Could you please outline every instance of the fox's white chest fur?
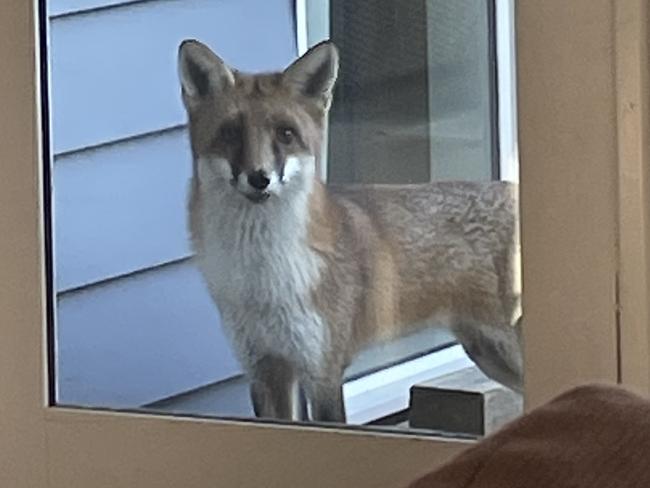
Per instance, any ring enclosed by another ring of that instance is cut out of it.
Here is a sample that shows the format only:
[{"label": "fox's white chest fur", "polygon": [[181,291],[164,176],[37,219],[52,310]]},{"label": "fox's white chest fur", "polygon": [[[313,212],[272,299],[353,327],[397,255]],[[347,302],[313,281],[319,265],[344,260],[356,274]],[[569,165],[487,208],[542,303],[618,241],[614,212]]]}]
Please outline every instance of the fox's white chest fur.
[{"label": "fox's white chest fur", "polygon": [[288,202],[277,199],[270,200],[261,205],[252,204],[239,195],[229,191],[208,196],[210,202],[201,220],[203,239],[197,254],[198,263],[221,314],[223,323],[237,349],[245,367],[253,366],[262,355],[268,354],[281,356],[290,360],[298,367],[318,368],[322,359],[322,352],[329,340],[328,331],[320,315],[313,307],[311,294],[318,280],[321,263],[319,257],[308,247],[306,238],[307,212],[307,199],[297,198]]}]

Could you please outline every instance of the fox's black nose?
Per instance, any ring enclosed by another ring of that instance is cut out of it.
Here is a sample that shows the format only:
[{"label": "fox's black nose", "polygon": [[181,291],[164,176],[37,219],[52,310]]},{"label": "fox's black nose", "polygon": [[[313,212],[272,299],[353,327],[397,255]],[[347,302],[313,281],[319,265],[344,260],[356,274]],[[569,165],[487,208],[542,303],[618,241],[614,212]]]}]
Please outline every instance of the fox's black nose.
[{"label": "fox's black nose", "polygon": [[261,171],[256,171],[252,173],[248,174],[248,182],[251,186],[257,190],[263,190],[267,188],[270,182],[270,180],[263,171],[259,170]]}]

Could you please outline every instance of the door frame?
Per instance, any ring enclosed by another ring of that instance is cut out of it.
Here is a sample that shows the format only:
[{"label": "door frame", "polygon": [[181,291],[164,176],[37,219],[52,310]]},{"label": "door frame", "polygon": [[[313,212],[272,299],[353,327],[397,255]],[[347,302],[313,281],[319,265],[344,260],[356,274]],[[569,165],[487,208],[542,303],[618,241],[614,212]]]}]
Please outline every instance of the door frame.
[{"label": "door frame", "polygon": [[[648,143],[647,8],[644,0],[518,0],[516,12],[520,167],[527,408],[532,408],[573,385],[594,381],[622,382],[647,393],[649,387],[648,276],[649,212]],[[310,428],[131,413],[50,407],[47,390],[47,313],[43,205],[43,182],[38,12],[34,1],[4,0],[0,5],[0,95],[3,107],[0,115],[0,276],[0,455],[0,486],[41,488],[92,487],[323,486],[398,487],[467,448],[471,443],[439,438],[320,428]]]}]

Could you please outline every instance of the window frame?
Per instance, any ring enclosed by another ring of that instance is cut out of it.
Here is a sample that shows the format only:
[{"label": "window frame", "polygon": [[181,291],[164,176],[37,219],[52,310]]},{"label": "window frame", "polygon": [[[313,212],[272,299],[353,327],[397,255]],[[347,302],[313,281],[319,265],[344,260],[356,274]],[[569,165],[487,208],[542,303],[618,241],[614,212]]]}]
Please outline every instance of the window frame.
[{"label": "window frame", "polygon": [[[643,0],[546,0],[521,0],[516,4],[519,87],[519,131],[526,370],[527,408],[534,407],[571,386],[590,381],[618,381],[649,393],[648,269],[650,205],[648,101],[647,6]],[[46,231],[42,202],[50,187],[44,178],[41,119],[48,120],[41,107],[38,13],[35,1],[7,0],[0,7],[0,56],[5,64],[0,76],[3,110],[0,114],[0,172],[0,268],[5,281],[0,291],[0,438],[12,441],[0,443],[0,485],[17,487],[120,486],[272,486],[401,486],[471,445],[459,440],[334,429],[299,427],[50,407],[48,397]]]},{"label": "window frame", "polygon": [[648,60],[650,49],[649,6],[642,0],[616,3],[615,19],[615,42],[618,55],[616,59],[616,91],[618,154],[617,176],[619,204],[618,210],[619,240],[618,250],[619,270],[617,277],[619,302],[618,312],[620,351],[619,381],[632,389],[646,395],[650,392],[650,147],[650,64]]}]

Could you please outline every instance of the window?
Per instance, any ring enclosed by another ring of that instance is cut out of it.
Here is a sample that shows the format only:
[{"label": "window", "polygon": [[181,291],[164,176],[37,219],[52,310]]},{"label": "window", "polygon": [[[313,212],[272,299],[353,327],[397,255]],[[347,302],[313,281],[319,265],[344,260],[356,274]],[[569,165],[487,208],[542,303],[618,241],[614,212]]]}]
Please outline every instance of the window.
[{"label": "window", "polygon": [[[384,0],[369,10],[362,2],[215,1],[197,0],[186,2],[49,3],[55,203],[55,255],[57,298],[56,395],[58,404],[150,410],[239,417],[252,415],[248,382],[196,265],[192,262],[186,220],[187,183],[191,176],[191,156],[176,72],[175,51],[183,38],[197,38],[217,49],[232,66],[252,72],[282,69],[319,40],[331,38],[340,50],[340,71],[328,125],[322,176],[329,184],[378,183],[395,184],[450,180],[498,180],[503,169],[517,168],[514,146],[499,148],[504,135],[513,134],[513,117],[506,119],[498,109],[515,99],[511,86],[496,84],[514,74],[512,55],[497,62],[497,49],[512,50],[512,3],[465,0],[452,3],[433,0],[403,4]],[[347,369],[344,391],[349,423],[366,424],[393,417],[402,421],[410,403],[410,387],[472,365],[448,331],[428,328],[414,334],[366,347]],[[150,25],[147,39],[141,37],[141,25]]]}]

